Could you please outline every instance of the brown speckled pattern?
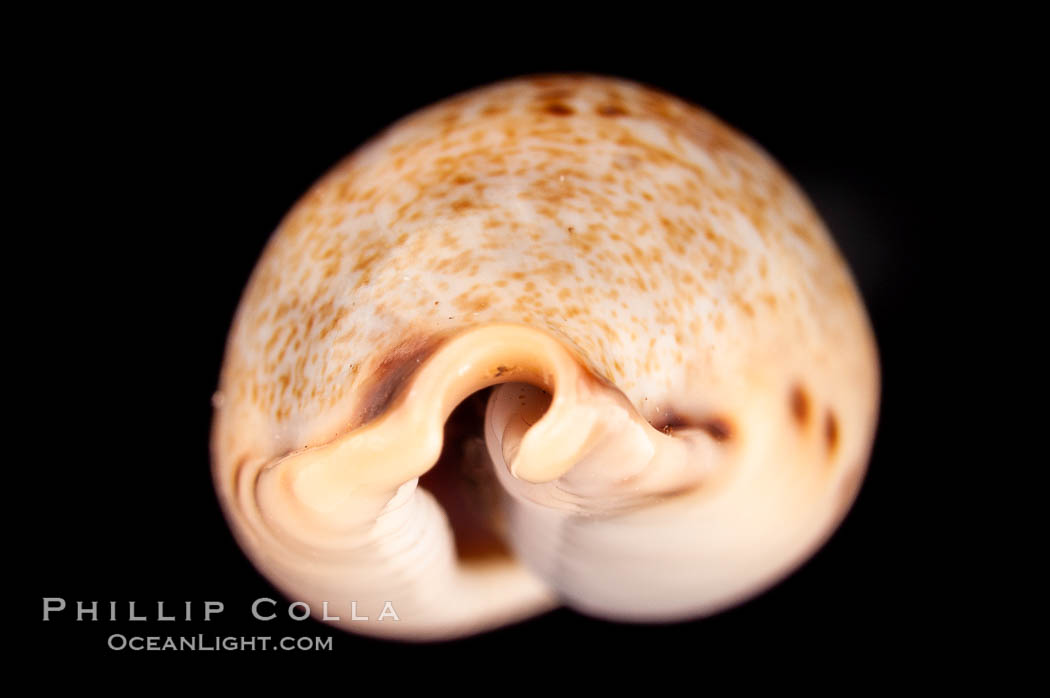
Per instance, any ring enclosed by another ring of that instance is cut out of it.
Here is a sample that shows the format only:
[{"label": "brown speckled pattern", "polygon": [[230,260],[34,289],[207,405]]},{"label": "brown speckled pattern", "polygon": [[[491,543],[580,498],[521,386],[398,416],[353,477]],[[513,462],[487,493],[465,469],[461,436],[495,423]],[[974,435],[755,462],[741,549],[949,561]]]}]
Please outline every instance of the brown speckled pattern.
[{"label": "brown speckled pattern", "polygon": [[229,340],[213,445],[220,474],[242,459],[272,459],[293,448],[322,443],[367,418],[365,400],[383,365],[415,360],[447,332],[491,320],[523,323],[551,331],[578,350],[593,371],[619,387],[646,418],[658,425],[665,413],[697,422],[714,418],[732,425],[734,439],[747,439],[756,424],[792,433],[791,448],[859,460],[870,435],[877,381],[874,343],[855,287],[826,230],[794,183],[754,144],[701,109],[629,81],[575,76],[513,80],[456,97],[401,120],[330,172],[306,193],[275,233],[246,291]]}]

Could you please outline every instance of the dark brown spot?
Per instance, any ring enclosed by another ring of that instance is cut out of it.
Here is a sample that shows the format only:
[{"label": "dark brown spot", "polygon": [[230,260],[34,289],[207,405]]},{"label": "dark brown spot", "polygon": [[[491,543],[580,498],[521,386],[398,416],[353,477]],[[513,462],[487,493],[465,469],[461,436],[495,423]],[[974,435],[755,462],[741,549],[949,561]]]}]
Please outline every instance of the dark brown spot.
[{"label": "dark brown spot", "polygon": [[805,389],[801,385],[797,384],[792,387],[789,396],[789,401],[791,413],[799,426],[804,426],[808,423],[810,412],[810,399]]},{"label": "dark brown spot", "polygon": [[826,443],[829,453],[833,454],[838,444],[839,436],[839,428],[836,416],[833,411],[829,409],[826,414],[824,429]]},{"label": "dark brown spot", "polygon": [[553,103],[546,106],[545,111],[548,113],[559,116],[566,116],[574,114],[574,110],[567,105],[560,103]]},{"label": "dark brown spot", "polygon": [[597,113],[602,116],[609,117],[613,117],[622,116],[627,114],[626,110],[619,106],[610,104],[602,105],[597,108]]},{"label": "dark brown spot", "polygon": [[406,341],[388,351],[383,359],[373,370],[361,390],[363,397],[350,424],[352,429],[371,421],[384,412],[397,396],[409,377],[417,370],[423,361],[435,352],[445,339],[440,336],[430,336]]},{"label": "dark brown spot", "polygon": [[680,429],[700,429],[706,432],[717,441],[725,441],[732,437],[732,431],[729,421],[721,417],[711,417],[699,420],[694,420],[679,414],[671,409],[664,409],[661,414],[650,422],[653,427],[667,434],[671,434]]},{"label": "dark brown spot", "polygon": [[689,420],[670,409],[664,409],[659,416],[655,418],[650,422],[654,428],[670,435],[675,429],[688,428],[694,425]]},{"label": "dark brown spot", "polygon": [[714,417],[703,421],[697,426],[705,431],[715,440],[721,442],[729,440],[732,436],[732,429],[729,422],[725,419],[718,417]]}]

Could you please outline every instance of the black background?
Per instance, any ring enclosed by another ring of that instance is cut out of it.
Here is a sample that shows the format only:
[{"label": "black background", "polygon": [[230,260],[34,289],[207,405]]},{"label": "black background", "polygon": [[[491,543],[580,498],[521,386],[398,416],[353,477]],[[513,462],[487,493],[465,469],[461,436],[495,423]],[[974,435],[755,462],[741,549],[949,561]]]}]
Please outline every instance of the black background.
[{"label": "black background", "polygon": [[[945,235],[938,208],[954,85],[963,69],[940,53],[923,53],[905,36],[854,44],[849,38],[802,52],[792,40],[771,47],[664,43],[658,39],[643,47],[612,40],[576,47],[490,44],[456,52],[442,47],[299,52],[293,61],[280,45],[250,52],[207,52],[183,42],[152,51],[148,42],[82,45],[31,85],[43,108],[30,143],[38,149],[31,225],[48,247],[38,258],[34,359],[48,367],[48,381],[25,405],[45,434],[34,441],[38,458],[23,469],[33,513],[26,536],[32,587],[17,603],[37,639],[29,651],[62,661],[77,657],[142,660],[141,654],[106,650],[109,634],[334,635],[334,653],[360,667],[375,661],[451,662],[513,656],[541,648],[545,657],[592,650],[658,657],[742,655],[759,647],[820,662],[832,656],[867,656],[873,672],[881,660],[906,655],[939,627],[932,611],[937,590],[926,577],[937,534],[921,524],[918,478],[930,476],[917,450],[915,385],[922,379],[912,338],[928,322],[918,283],[925,252]],[[458,91],[515,75],[561,71],[595,72],[640,80],[700,104],[755,139],[794,175],[816,203],[854,270],[876,329],[884,377],[880,425],[868,476],[854,509],[830,542],[803,568],[769,592],[736,609],[705,620],[663,627],[609,624],[562,610],[513,627],[442,646],[403,645],[355,637],[313,621],[260,623],[251,618],[249,604],[260,596],[280,597],[250,566],[229,535],[211,488],[208,448],[211,409],[226,333],[242,290],[266,239],[301,193],[333,163],[397,118]],[[40,621],[42,597],[89,601],[135,601],[151,615],[157,600],[179,608],[186,601],[223,600],[227,610],[212,623],[73,622],[70,610],[48,624]],[[310,658],[271,652],[266,661]],[[186,654],[168,653],[167,661],[187,661]]]}]

